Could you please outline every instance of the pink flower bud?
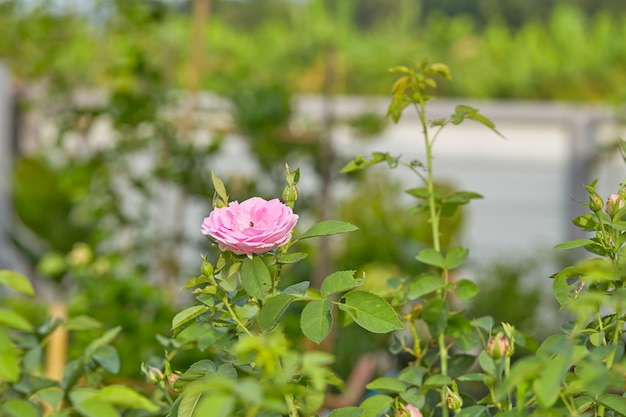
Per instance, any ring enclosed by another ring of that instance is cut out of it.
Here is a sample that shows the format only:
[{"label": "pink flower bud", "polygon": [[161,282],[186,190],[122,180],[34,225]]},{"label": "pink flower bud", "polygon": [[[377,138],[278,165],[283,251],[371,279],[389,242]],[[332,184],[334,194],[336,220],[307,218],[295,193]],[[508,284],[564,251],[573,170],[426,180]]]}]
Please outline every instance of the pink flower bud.
[{"label": "pink flower bud", "polygon": [[165,377],[163,373],[160,369],[154,367],[150,367],[147,371],[147,375],[149,382],[154,383],[156,383],[163,380]]},{"label": "pink flower bud", "polygon": [[612,217],[616,214],[618,210],[624,207],[625,203],[623,197],[619,194],[614,194],[609,196],[606,203],[605,210],[608,215]]},{"label": "pink flower bud", "polygon": [[416,407],[410,404],[407,404],[404,408],[399,410],[397,414],[397,417],[423,417],[423,416],[420,410]]},{"label": "pink flower bud", "polygon": [[180,375],[173,373],[172,373],[169,378],[169,381],[171,385],[174,385],[176,381],[180,378]]},{"label": "pink flower bud", "polygon": [[513,347],[511,344],[509,339],[501,332],[499,332],[489,340],[486,349],[488,355],[495,359],[499,359],[504,356],[508,356],[510,357],[513,353]]}]

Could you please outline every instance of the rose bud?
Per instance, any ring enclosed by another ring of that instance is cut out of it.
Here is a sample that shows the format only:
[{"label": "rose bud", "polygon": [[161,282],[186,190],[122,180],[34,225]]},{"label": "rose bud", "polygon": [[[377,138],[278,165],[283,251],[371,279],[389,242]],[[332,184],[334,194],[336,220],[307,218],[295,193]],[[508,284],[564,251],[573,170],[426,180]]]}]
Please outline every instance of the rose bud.
[{"label": "rose bud", "polygon": [[416,407],[410,404],[408,404],[399,410],[398,409],[397,417],[423,417],[423,416],[420,410]]},{"label": "rose bud", "polygon": [[619,194],[614,194],[609,196],[606,203],[605,210],[607,214],[611,217],[615,216],[618,210],[624,207],[625,203],[623,197]]},{"label": "rose bud", "polygon": [[204,258],[201,268],[201,272],[203,276],[209,277],[213,276],[214,268],[212,264],[205,259]]},{"label": "rose bud", "polygon": [[149,367],[146,373],[147,373],[148,381],[152,383],[156,383],[162,381],[165,377],[163,373],[160,369],[153,367]]},{"label": "rose bud", "polygon": [[457,411],[461,409],[463,404],[463,401],[459,394],[447,387],[445,387],[446,389],[446,401],[448,408]]},{"label": "rose bud", "polygon": [[598,212],[602,210],[604,206],[604,203],[602,198],[598,193],[594,192],[590,192],[589,197],[589,207],[592,212]]},{"label": "rose bud", "polygon": [[499,359],[505,356],[510,357],[513,353],[513,347],[511,344],[509,339],[501,332],[499,332],[488,341],[486,349],[487,354],[491,357],[495,359]]}]

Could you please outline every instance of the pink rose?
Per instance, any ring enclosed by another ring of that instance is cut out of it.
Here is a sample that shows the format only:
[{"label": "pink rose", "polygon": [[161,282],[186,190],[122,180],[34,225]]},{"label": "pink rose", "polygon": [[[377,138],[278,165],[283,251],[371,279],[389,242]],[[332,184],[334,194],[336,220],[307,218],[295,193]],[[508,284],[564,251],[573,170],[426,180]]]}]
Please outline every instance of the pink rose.
[{"label": "pink rose", "polygon": [[219,244],[220,251],[230,251],[236,254],[244,254],[251,258],[253,254],[262,254],[284,245],[290,241],[293,229],[298,219],[298,215],[294,214],[290,208],[276,199],[268,201],[258,197],[254,197],[240,203],[233,201],[227,207],[215,208],[202,223],[202,233],[211,237]]}]

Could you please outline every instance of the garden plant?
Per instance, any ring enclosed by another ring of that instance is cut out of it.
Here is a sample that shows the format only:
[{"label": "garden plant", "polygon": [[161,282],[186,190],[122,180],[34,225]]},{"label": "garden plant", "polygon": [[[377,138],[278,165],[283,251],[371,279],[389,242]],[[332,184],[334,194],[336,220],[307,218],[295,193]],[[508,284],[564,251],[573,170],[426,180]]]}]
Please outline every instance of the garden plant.
[{"label": "garden plant", "polygon": [[[231,201],[225,183],[213,173],[213,209],[198,229],[209,238],[199,274],[185,284],[195,303],[173,316],[171,338],[159,337],[166,354],[159,363],[145,362],[142,367],[147,379],[157,387],[148,394],[121,384],[103,385],[102,373],[116,373],[121,359],[112,344],[120,329],[111,329],[88,345],[83,355],[70,361],[60,382],[41,376],[40,364],[48,337],[57,325],[79,330],[94,325],[83,321],[52,321],[37,329],[16,311],[0,310],[0,415],[15,416],[210,416],[318,416],[330,387],[342,388],[343,383],[332,371],[333,355],[310,346],[324,342],[335,326],[358,326],[375,334],[388,334],[390,353],[410,358],[396,372],[367,381],[368,397],[355,405],[329,411],[330,417],[423,416],[489,417],[562,416],[626,416],[624,344],[622,334],[624,325],[626,214],[626,190],[621,186],[607,199],[596,192],[594,181],[587,185],[589,213],[573,220],[589,237],[559,244],[557,250],[587,250],[576,263],[552,275],[554,295],[565,313],[561,332],[538,343],[522,330],[491,317],[467,317],[462,302],[473,298],[480,290],[474,282],[461,276],[470,250],[461,246],[444,246],[441,229],[442,221],[481,195],[470,191],[453,191],[436,185],[433,152],[442,128],[472,120],[500,135],[493,123],[477,109],[460,104],[447,119],[430,120],[426,110],[439,81],[451,79],[448,66],[421,61],[412,66],[392,68],[398,76],[388,114],[396,123],[407,108],[415,110],[421,122],[425,161],[407,161],[386,153],[358,157],[342,168],[345,174],[382,163],[414,174],[419,184],[406,192],[418,201],[411,212],[426,214],[432,245],[417,252],[414,259],[428,267],[416,276],[389,277],[384,295],[363,288],[367,278],[350,269],[333,272],[315,289],[307,281],[291,282],[288,270],[308,256],[301,242],[321,237],[359,231],[351,224],[330,219],[300,231],[296,226],[302,220],[297,213],[299,170],[285,166],[286,184],[280,200],[252,197],[241,202]],[[0,272],[0,284],[32,297],[34,291],[25,277],[9,271]],[[181,368],[179,357],[191,352],[202,359]]]}]

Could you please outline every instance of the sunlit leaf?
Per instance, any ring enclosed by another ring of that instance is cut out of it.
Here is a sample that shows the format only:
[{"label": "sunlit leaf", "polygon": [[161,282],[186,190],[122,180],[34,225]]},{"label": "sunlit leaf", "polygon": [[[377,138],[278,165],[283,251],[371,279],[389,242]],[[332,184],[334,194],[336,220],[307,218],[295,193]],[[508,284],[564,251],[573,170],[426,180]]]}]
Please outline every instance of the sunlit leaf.
[{"label": "sunlit leaf", "polygon": [[333,220],[329,220],[318,223],[309,229],[300,236],[299,240],[320,236],[334,235],[336,234],[354,231],[359,229],[357,227],[349,223]]},{"label": "sunlit leaf", "polygon": [[470,300],[478,294],[479,290],[478,286],[473,281],[466,279],[460,279],[455,284],[455,293],[460,299],[465,300]]},{"label": "sunlit leaf", "polygon": [[295,298],[292,294],[280,294],[268,299],[261,309],[257,319],[261,330],[265,331],[271,328],[280,318]]},{"label": "sunlit leaf", "polygon": [[416,259],[421,262],[425,264],[435,266],[441,268],[445,268],[445,260],[442,254],[438,251],[432,248],[425,248],[417,255]]},{"label": "sunlit leaf", "polygon": [[350,271],[338,271],[325,278],[321,286],[321,295],[325,298],[338,293],[348,291],[363,284],[364,279],[360,278],[355,278],[354,276],[356,272],[354,269]]},{"label": "sunlit leaf", "polygon": [[333,320],[331,312],[332,308],[332,303],[327,300],[315,300],[308,303],[304,308],[301,314],[300,326],[303,333],[309,340],[319,344],[329,333],[332,327]]},{"label": "sunlit leaf", "polygon": [[5,286],[11,289],[19,292],[26,295],[32,296],[35,294],[32,285],[28,279],[23,275],[13,271],[7,270],[0,270],[0,285]]},{"label": "sunlit leaf", "polygon": [[386,333],[403,328],[403,325],[394,309],[382,298],[372,293],[364,291],[353,291],[344,295],[340,308],[348,312],[357,324],[369,331],[375,333]]},{"label": "sunlit leaf", "polygon": [[249,296],[263,300],[265,299],[271,290],[272,286],[272,280],[271,275],[267,266],[259,256],[255,256],[251,259],[246,257],[241,266],[241,282],[244,289],[245,289]]},{"label": "sunlit leaf", "polygon": [[411,280],[409,287],[408,296],[409,299],[414,300],[423,296],[434,292],[439,289],[443,288],[444,284],[443,280],[438,275],[431,273],[425,273],[418,276]]},{"label": "sunlit leaf", "polygon": [[16,399],[12,399],[7,401],[2,404],[1,409],[6,413],[7,417],[40,417],[41,413],[39,409],[36,405],[31,402],[24,400]]},{"label": "sunlit leaf", "polygon": [[188,308],[180,312],[173,318],[172,323],[172,331],[175,335],[179,333],[197,317],[202,314],[208,311],[209,307],[205,305],[197,305]]}]

